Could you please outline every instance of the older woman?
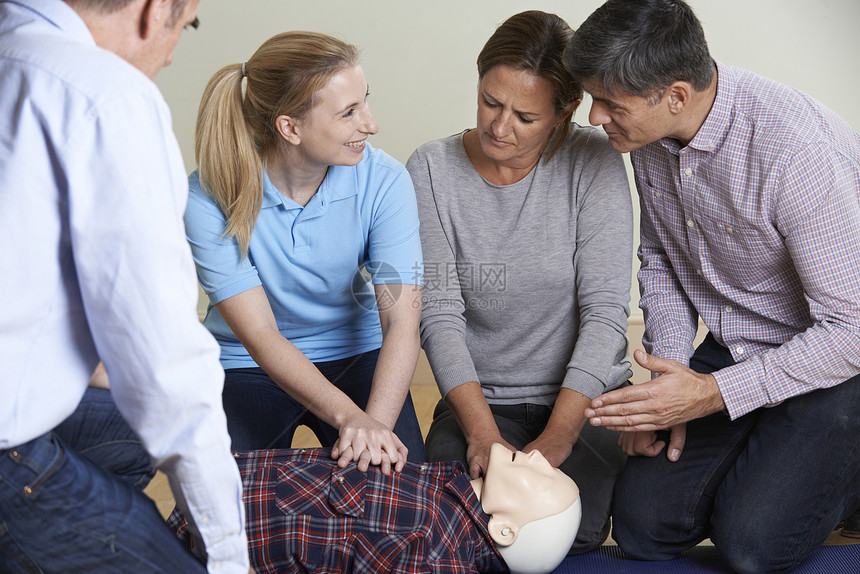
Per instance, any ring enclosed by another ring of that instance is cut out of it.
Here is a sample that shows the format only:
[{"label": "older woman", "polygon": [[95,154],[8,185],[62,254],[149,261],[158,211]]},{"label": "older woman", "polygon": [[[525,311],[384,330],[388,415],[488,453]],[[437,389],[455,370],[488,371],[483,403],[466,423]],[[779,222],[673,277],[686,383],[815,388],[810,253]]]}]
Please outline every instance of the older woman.
[{"label": "older woman", "polygon": [[562,53],[573,32],[559,16],[530,10],[510,18],[497,29],[478,56],[479,78],[477,128],[422,145],[406,163],[417,192],[425,268],[424,309],[421,322],[421,340],[442,395],[426,443],[429,460],[463,460],[474,478],[486,471],[490,444],[500,442],[512,450],[539,450],[551,463],[571,476],[582,490],[583,522],[572,552],[585,551],[600,545],[608,534],[612,487],[624,461],[615,433],[585,425],[584,411],[593,397],[626,383],[630,375],[626,335],[632,249],[632,209],[628,182],[620,155],[611,149],[603,132],[571,123],[583,93],[581,84],[562,64]]},{"label": "older woman", "polygon": [[289,448],[296,425],[307,423],[343,466],[354,459],[362,469],[378,463],[385,472],[401,469],[407,458],[424,460],[423,440],[408,391],[418,355],[418,323],[420,315],[421,254],[417,212],[411,179],[403,166],[366,141],[378,129],[367,103],[368,87],[354,47],[328,35],[290,31],[267,40],[246,63],[229,65],[215,74],[205,90],[198,117],[196,143],[199,170],[190,177],[191,190],[185,221],[200,280],[211,302],[204,322],[222,346],[221,360],[226,372],[223,400],[234,450]]}]

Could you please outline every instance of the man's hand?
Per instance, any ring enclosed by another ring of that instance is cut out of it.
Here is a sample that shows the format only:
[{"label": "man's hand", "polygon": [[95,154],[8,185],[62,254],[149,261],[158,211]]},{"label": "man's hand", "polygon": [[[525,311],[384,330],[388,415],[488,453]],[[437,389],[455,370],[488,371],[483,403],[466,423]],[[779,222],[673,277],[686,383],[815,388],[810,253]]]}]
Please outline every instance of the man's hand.
[{"label": "man's hand", "polygon": [[[658,455],[666,445],[665,440],[657,440],[657,433],[653,431],[644,431],[642,432],[622,433],[618,441],[619,447],[629,456],[642,456],[653,457]],[[670,440],[666,455],[670,461],[675,462],[679,459],[684,447],[686,435],[686,422],[669,428]]]},{"label": "man's hand", "polygon": [[660,375],[648,382],[609,392],[594,399],[585,413],[591,424],[626,433],[637,432],[647,432],[665,429],[723,410],[725,406],[714,376],[707,374],[700,374],[675,361],[651,356],[638,349],[633,356],[641,366]]}]

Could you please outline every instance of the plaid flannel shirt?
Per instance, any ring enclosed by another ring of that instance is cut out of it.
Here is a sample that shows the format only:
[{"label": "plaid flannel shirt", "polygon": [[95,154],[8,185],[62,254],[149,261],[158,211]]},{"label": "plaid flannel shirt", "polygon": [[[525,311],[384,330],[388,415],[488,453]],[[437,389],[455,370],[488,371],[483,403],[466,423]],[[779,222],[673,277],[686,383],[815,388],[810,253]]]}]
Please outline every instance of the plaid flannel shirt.
[{"label": "plaid flannel shirt", "polygon": [[640,287],[646,323],[645,348],[653,354],[687,364],[692,353],[698,315],[719,342],[729,349],[737,364],[714,373],[729,414],[733,419],[762,406],[774,405],[790,397],[840,383],[860,373],[860,137],[842,119],[814,99],[784,85],[743,70],[718,64],[717,98],[702,128],[685,148],[673,139],[662,139],[631,153],[641,205]]},{"label": "plaid flannel shirt", "polygon": [[[407,463],[402,472],[385,477],[376,466],[363,473],[353,463],[342,469],[332,460],[328,449],[254,451],[234,454],[242,479],[251,564],[259,574],[304,572],[323,573],[431,573],[448,574],[507,571],[487,530],[488,517],[483,511],[463,466],[458,463]],[[177,510],[168,519],[182,540],[191,544],[186,522]]]}]

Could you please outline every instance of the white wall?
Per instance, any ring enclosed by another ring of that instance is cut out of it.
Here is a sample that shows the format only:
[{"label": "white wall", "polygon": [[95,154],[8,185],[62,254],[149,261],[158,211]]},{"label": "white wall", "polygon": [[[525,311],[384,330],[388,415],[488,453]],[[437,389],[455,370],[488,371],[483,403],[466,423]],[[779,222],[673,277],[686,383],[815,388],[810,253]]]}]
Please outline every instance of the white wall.
[{"label": "white wall", "polygon": [[[332,34],[360,47],[362,63],[371,89],[370,103],[381,130],[372,142],[404,163],[419,144],[475,126],[476,75],[475,60],[482,45],[497,26],[509,16],[525,9],[538,9],[559,14],[575,29],[603,0],[549,0],[529,2],[510,0],[366,0],[362,1],[326,0],[300,2],[283,0],[202,0],[199,7],[200,29],[186,31],[177,49],[175,63],[161,72],[157,80],[173,112],[175,128],[189,172],[194,169],[193,136],[197,105],[207,80],[220,66],[246,60],[265,39],[279,32],[297,28]],[[860,131],[860,67],[859,0],[690,0],[703,24],[713,56],[725,63],[743,67],[795,86],[819,99],[844,117],[854,129]],[[588,100],[576,115],[578,123],[587,124]],[[638,297],[634,279],[631,297],[634,314]]]}]

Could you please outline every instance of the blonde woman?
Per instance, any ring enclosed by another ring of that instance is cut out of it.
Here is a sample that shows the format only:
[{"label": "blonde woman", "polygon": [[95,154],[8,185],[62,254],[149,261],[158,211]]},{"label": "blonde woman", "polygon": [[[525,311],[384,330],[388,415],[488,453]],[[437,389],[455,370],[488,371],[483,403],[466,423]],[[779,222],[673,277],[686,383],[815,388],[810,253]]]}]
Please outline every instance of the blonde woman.
[{"label": "blonde woman", "polygon": [[379,129],[367,105],[368,88],[354,47],[330,36],[308,32],[289,32],[269,38],[246,63],[229,65],[216,73],[207,86],[199,109],[195,149],[199,170],[190,175],[190,196],[185,219],[199,278],[211,301],[204,323],[220,343],[226,376],[223,399],[234,450],[290,447],[296,425],[307,424],[342,466],[355,460],[362,469],[379,464],[384,472],[401,469],[406,460],[424,460],[422,438],[408,390],[417,360],[422,275],[417,210],[411,179],[403,166],[365,141]]}]

